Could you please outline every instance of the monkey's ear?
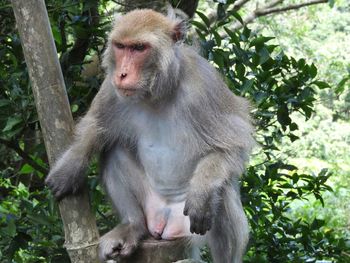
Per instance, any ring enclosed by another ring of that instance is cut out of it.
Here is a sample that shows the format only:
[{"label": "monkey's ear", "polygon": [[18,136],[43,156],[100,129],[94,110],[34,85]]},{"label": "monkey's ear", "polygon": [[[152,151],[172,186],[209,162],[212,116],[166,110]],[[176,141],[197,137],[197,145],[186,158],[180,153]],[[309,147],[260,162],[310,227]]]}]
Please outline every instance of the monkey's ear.
[{"label": "monkey's ear", "polygon": [[173,29],[172,36],[172,38],[175,43],[179,41],[183,41],[184,40],[186,36],[187,26],[186,22],[183,20],[181,21],[176,23]]}]

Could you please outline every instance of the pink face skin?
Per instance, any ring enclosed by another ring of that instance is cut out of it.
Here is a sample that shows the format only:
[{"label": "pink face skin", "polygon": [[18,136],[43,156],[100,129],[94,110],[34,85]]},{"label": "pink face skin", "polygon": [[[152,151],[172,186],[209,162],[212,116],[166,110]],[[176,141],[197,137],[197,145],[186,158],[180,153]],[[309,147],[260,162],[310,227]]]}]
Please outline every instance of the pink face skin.
[{"label": "pink face skin", "polygon": [[150,45],[146,43],[135,42],[129,41],[124,41],[120,42],[114,42],[113,47],[116,63],[116,68],[114,78],[114,82],[119,91],[121,95],[126,96],[131,96],[135,94],[137,88],[142,76],[142,67],[150,52]]}]

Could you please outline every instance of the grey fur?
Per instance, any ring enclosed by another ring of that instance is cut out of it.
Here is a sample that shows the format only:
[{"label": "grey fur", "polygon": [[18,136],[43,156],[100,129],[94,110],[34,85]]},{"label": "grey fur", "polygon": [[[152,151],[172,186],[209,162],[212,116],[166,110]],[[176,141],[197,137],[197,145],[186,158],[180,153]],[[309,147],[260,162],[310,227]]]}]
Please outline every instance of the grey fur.
[{"label": "grey fur", "polygon": [[[184,44],[173,43],[169,40],[161,42],[145,65],[137,94],[131,97],[121,97],[112,81],[115,64],[110,43],[105,52],[104,63],[107,75],[87,114],[78,124],[74,142],[52,169],[46,181],[55,196],[59,199],[69,194],[74,194],[84,187],[84,173],[94,153],[101,153],[102,178],[112,202],[124,223],[101,238],[100,253],[102,260],[118,257],[132,252],[137,246],[139,240],[150,234],[147,229],[144,212],[145,206],[145,197],[150,188],[170,203],[185,201],[184,214],[190,218],[191,232],[203,235],[210,247],[215,263],[241,262],[248,238],[248,224],[241,205],[238,182],[254,143],[248,103],[245,99],[235,96],[227,87],[215,69],[195,52]],[[198,235],[193,235],[193,240],[197,239]],[[194,242],[188,242],[194,246]]]}]

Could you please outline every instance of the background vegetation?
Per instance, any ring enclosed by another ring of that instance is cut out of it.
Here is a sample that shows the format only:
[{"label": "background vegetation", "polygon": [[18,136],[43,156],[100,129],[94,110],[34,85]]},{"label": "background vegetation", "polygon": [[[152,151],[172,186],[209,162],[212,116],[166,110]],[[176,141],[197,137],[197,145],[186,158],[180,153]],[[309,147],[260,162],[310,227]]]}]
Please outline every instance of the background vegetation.
[{"label": "background vegetation", "polygon": [[[256,16],[250,21],[246,20],[253,14],[279,7],[277,4],[269,9],[264,8],[269,4],[277,2],[293,6],[301,1],[229,1],[200,1],[196,15],[192,20],[189,41],[201,47],[202,54],[215,65],[225,78],[231,90],[235,93],[249,98],[254,105],[252,113],[256,121],[258,145],[246,174],[242,177],[242,197],[251,227],[251,238],[245,262],[316,262],[322,260],[337,262],[350,262],[350,218],[348,214],[350,207],[350,181],[348,175],[350,171],[350,158],[348,152],[350,140],[350,64],[350,4],[345,0],[334,1],[269,16]],[[42,181],[49,170],[25,63],[11,7],[8,1],[0,0],[0,169],[0,262],[70,262],[63,247],[64,240],[57,206]],[[111,25],[113,12],[121,6],[111,1],[104,0],[58,1],[48,0],[46,3],[73,113],[76,118],[84,113],[99,88],[103,75],[98,66],[106,35]],[[116,223],[96,176],[98,168],[95,162],[89,172],[90,194],[100,230],[104,232]],[[204,249],[202,258],[210,263],[210,254]],[[243,21],[252,23],[247,26],[241,25]],[[175,7],[182,1],[173,1]]]}]

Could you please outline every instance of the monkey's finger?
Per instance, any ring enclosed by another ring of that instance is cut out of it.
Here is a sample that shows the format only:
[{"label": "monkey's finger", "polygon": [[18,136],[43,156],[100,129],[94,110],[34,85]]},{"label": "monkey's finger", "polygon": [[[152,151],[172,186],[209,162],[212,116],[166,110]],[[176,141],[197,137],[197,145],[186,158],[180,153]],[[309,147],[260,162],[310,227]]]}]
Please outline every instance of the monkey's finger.
[{"label": "monkey's finger", "polygon": [[191,217],[190,215],[190,231],[192,234],[195,233],[196,229],[195,228],[195,221],[194,217]]},{"label": "monkey's finger", "polygon": [[190,229],[191,233],[200,234],[202,233],[203,217],[193,216],[192,217],[191,223],[191,227]]},{"label": "monkey's finger", "polygon": [[209,213],[207,213],[205,217],[204,217],[202,229],[202,235],[204,235],[209,229],[210,231],[211,225],[211,217]]},{"label": "monkey's finger", "polygon": [[198,228],[198,230],[200,235],[204,235],[205,234],[207,230],[206,231],[207,225],[206,227],[207,223],[207,216],[203,216],[203,218],[202,216],[199,224],[198,225],[199,230]]},{"label": "monkey's finger", "polygon": [[187,216],[188,216],[188,211],[189,209],[188,202],[186,202],[185,205],[183,212],[184,215]]}]

